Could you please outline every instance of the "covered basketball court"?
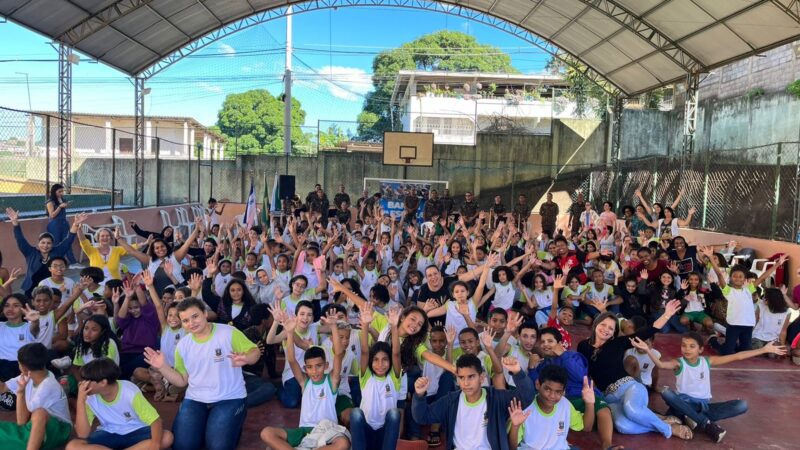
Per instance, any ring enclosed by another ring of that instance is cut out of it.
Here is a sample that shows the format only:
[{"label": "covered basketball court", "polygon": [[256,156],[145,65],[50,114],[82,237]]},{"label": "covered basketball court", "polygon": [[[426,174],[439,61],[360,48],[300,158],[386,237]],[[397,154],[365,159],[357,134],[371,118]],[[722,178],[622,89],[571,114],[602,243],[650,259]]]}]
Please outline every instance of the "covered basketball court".
[{"label": "covered basketball court", "polygon": [[[309,11],[349,7],[409,8],[444,13],[486,24],[515,36],[565,62],[614,94],[611,140],[613,161],[618,161],[624,99],[668,84],[685,83],[687,95],[683,117],[683,156],[691,157],[697,114],[697,91],[699,79],[710,70],[800,39],[800,0],[474,0],[433,2],[424,0],[319,0],[315,1],[239,0],[1,0],[0,16],[52,39],[58,47],[59,182],[70,187],[71,165],[69,124],[72,112],[72,68],[78,52],[130,76],[135,86],[135,97],[130,100],[135,117],[136,205],[144,205],[145,97],[148,81],[183,58],[227,36],[256,25]],[[744,392],[753,400],[750,414],[731,422],[729,438],[720,446],[700,437],[691,442],[664,439],[657,435],[620,436],[619,443],[629,448],[794,448],[800,436],[787,422],[794,411],[794,402],[790,395],[800,389],[800,373],[791,366],[756,361],[751,364],[730,366],[715,373],[715,396],[732,399]],[[251,412],[242,441],[242,448],[263,448],[257,434],[264,424],[295,424],[296,413],[285,414],[274,402]],[[593,448],[597,442],[587,434],[574,435],[581,448]],[[673,356],[678,353],[678,336],[666,336],[663,341]],[[169,424],[177,408],[171,405],[161,409]]]}]

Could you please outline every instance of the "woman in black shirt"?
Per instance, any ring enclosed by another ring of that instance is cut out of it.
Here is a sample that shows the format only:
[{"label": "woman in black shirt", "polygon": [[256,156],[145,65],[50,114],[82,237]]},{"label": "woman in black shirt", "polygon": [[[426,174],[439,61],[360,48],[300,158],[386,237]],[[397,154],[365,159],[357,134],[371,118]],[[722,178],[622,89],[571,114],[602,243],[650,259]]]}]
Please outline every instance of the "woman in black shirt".
[{"label": "woman in black shirt", "polygon": [[[611,408],[616,430],[624,434],[640,434],[653,431],[658,432],[669,438],[674,434],[683,439],[691,439],[691,431],[685,426],[678,423],[671,424],[666,422],[648,408],[648,395],[646,387],[628,375],[623,364],[625,351],[632,348],[630,338],[618,336],[618,321],[612,313],[602,313],[594,320],[590,337],[578,344],[578,352],[585,356],[589,365],[588,371],[598,389],[605,392],[605,399]],[[672,300],[666,305],[664,313],[652,326],[636,331],[635,336],[645,340],[653,336],[680,309],[680,301]]]}]

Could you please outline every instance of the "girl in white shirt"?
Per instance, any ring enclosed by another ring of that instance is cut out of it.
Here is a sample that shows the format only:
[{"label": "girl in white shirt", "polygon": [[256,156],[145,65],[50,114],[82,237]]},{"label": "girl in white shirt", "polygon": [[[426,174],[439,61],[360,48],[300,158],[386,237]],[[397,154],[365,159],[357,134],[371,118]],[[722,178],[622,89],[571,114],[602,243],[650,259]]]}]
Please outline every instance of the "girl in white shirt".
[{"label": "girl in white shirt", "polygon": [[[764,298],[757,303],[756,308],[756,324],[753,331],[752,348],[761,348],[770,342],[779,341],[780,345],[786,345],[786,335],[789,322],[788,318],[790,311],[783,294],[778,288],[766,288],[764,294]],[[770,358],[775,355],[769,354]]]},{"label": "girl in white shirt", "polygon": [[392,329],[392,344],[379,341],[369,347],[369,329],[373,320],[371,303],[366,303],[361,312],[361,330],[360,334],[361,346],[359,381],[362,393],[361,407],[353,409],[350,415],[350,424],[352,440],[352,449],[357,450],[375,449],[390,450],[396,448],[400,429],[400,410],[396,408],[399,397],[401,370],[401,358],[398,326],[400,315],[400,308],[393,308],[388,311],[388,320]]}]

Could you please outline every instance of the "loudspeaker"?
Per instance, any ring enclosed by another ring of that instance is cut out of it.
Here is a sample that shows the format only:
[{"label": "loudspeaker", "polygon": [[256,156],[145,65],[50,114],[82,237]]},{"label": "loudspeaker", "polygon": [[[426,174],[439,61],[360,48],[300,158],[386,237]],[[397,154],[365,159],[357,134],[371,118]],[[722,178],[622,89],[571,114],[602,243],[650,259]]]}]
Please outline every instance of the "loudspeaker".
[{"label": "loudspeaker", "polygon": [[295,196],[295,176],[291,175],[279,175],[279,190],[281,199],[292,198]]}]

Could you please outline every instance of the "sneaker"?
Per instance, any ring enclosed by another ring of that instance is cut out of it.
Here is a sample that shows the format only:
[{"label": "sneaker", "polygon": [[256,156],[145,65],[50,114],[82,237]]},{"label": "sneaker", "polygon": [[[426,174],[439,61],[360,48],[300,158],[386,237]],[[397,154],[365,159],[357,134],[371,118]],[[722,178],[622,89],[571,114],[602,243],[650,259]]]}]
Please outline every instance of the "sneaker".
[{"label": "sneaker", "polygon": [[690,429],[694,431],[698,424],[688,416],[684,416],[684,424],[688,426]]},{"label": "sneaker", "polygon": [[726,430],[721,427],[713,422],[709,422],[705,427],[706,434],[710,437],[713,442],[718,443],[723,439],[726,434]]},{"label": "sneaker", "polygon": [[63,371],[70,368],[72,364],[71,360],[68,356],[64,356],[64,357],[56,359],[51,360],[51,364],[56,368]]},{"label": "sneaker", "polygon": [[0,393],[0,409],[8,411],[14,411],[16,404],[16,396],[10,392]]}]

